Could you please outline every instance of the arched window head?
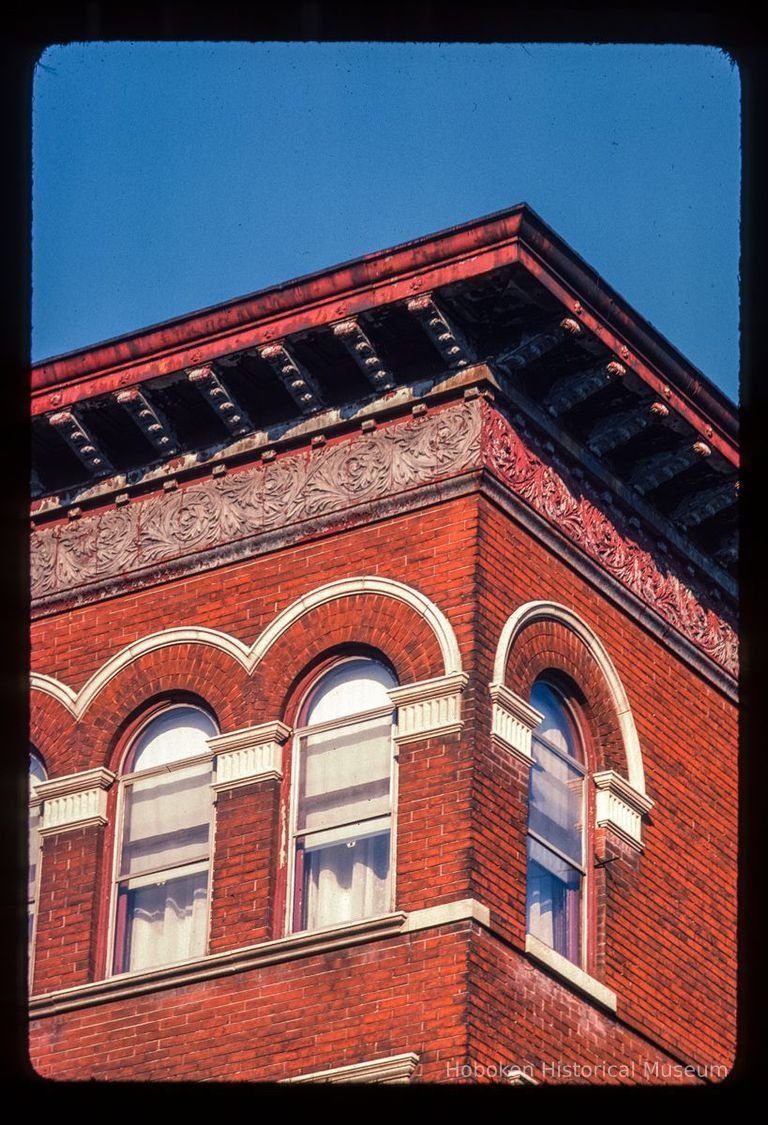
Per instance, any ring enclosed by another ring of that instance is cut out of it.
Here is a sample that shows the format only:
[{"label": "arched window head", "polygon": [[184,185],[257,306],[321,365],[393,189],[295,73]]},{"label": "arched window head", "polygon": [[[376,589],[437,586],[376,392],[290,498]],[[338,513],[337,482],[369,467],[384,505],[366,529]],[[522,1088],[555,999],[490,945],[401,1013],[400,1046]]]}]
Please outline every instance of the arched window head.
[{"label": "arched window head", "polygon": [[199,707],[179,703],[159,710],[136,732],[127,751],[121,773],[119,832],[115,878],[115,892],[113,973],[133,972],[204,955],[207,943],[211,821],[211,757],[206,740],[219,732],[211,716]]},{"label": "arched window head", "polygon": [[29,820],[28,887],[28,938],[31,962],[36,911],[38,884],[38,869],[40,854],[40,840],[39,833],[41,816],[39,799],[36,790],[38,785],[48,779],[42,760],[34,749],[31,749],[29,759]]},{"label": "arched window head", "polygon": [[300,710],[294,750],[293,868],[292,924],[294,930],[314,929],[388,912],[392,904],[392,881],[393,707],[387,691],[398,683],[386,665],[371,658],[357,657],[341,661],[322,674],[308,693]]},{"label": "arched window head", "polygon": [[574,712],[561,690],[547,679],[536,681],[531,693],[531,705],[545,717],[533,733],[528,825],[527,894],[527,931],[570,961],[582,965],[585,953],[586,851],[585,829],[586,821],[585,751],[583,740]]}]

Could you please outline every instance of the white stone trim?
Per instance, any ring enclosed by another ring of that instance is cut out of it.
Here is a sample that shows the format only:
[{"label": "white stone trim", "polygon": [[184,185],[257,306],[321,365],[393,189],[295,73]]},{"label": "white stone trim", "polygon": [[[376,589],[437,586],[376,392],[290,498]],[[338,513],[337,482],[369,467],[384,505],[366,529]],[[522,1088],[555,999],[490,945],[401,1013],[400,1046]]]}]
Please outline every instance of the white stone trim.
[{"label": "white stone trim", "polygon": [[390,689],[389,695],[397,711],[397,722],[394,737],[397,744],[461,730],[463,724],[461,718],[461,696],[468,679],[465,673],[455,672],[447,675]]},{"label": "white stone trim", "polygon": [[606,986],[592,977],[579,967],[552,949],[532,934],[526,933],[525,951],[534,959],[542,963],[555,974],[569,982],[573,986],[611,1011],[615,1012],[617,1007],[617,998],[615,993]]},{"label": "white stone trim", "polygon": [[37,796],[42,805],[42,819],[39,832],[42,837],[61,831],[71,830],[93,824],[107,824],[107,791],[116,778],[110,770],[98,768],[77,774],[68,775],[39,783],[37,787]]},{"label": "white stone trim", "polygon": [[644,772],[641,751],[636,729],[625,691],[613,664],[603,644],[589,626],[573,611],[557,603],[546,601],[531,601],[521,606],[509,617],[502,630],[496,652],[494,668],[494,683],[503,683],[509,656],[518,634],[534,620],[545,619],[559,621],[577,635],[582,641],[602,673],[612,696],[622,735],[627,761],[629,782],[638,793],[645,794]]},{"label": "white stone trim", "polygon": [[101,1003],[155,992],[162,987],[179,986],[272,964],[325,953],[375,940],[468,920],[490,926],[489,909],[475,900],[466,899],[408,913],[403,911],[345,923],[315,931],[307,931],[253,945],[211,954],[185,962],[105,979],[33,996],[30,1001],[30,1018],[48,1016]]},{"label": "white stone trim", "polygon": [[593,774],[593,780],[597,789],[596,798],[596,827],[610,827],[634,847],[642,849],[642,818],[653,806],[653,801],[644,794],[639,793],[632,785],[613,770],[607,770]]},{"label": "white stone trim", "polygon": [[326,1083],[356,1083],[399,1084],[408,1083],[419,1062],[419,1056],[411,1052],[382,1059],[356,1063],[281,1080],[281,1084]]},{"label": "white stone trim", "polygon": [[492,737],[525,764],[529,765],[533,763],[532,748],[532,732],[543,719],[543,715],[523,699],[501,683],[492,683],[489,688],[492,701]]},{"label": "white stone trim", "polygon": [[211,784],[215,792],[270,779],[281,780],[283,776],[283,745],[291,733],[291,728],[277,720],[256,726],[222,734],[208,739],[208,745],[216,758],[215,781]]},{"label": "white stone trim", "polygon": [[507,1084],[515,1086],[534,1085],[540,1084],[525,1068],[514,1065],[510,1065],[507,1072]]},{"label": "white stone trim", "polygon": [[201,627],[177,627],[148,635],[125,647],[104,663],[78,692],[52,677],[38,673],[31,673],[31,687],[56,698],[78,721],[101,690],[124,668],[150,652],[174,645],[189,644],[206,645],[223,651],[239,663],[249,676],[269,649],[296,621],[316,607],[338,599],[369,593],[382,595],[410,606],[420,615],[437,640],[440,647],[446,674],[462,672],[460,652],[453,628],[443,613],[424,595],[413,588],[394,580],[375,576],[363,576],[333,582],[314,590],[298,599],[278,615],[251,646],[219,630]]},{"label": "white stone trim", "polygon": [[461,921],[474,921],[486,927],[490,927],[490,912],[487,906],[473,899],[468,898],[410,912],[407,916],[402,932],[410,932],[419,930],[439,927]]}]

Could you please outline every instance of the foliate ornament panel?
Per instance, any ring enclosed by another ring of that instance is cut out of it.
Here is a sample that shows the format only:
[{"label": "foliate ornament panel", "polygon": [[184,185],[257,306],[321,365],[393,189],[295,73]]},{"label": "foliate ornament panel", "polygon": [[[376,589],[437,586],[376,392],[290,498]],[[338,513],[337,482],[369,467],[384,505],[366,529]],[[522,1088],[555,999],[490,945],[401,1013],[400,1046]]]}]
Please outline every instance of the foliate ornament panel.
[{"label": "foliate ornament panel", "polygon": [[252,467],[184,487],[33,533],[31,556],[32,598],[62,595],[88,583],[114,578],[289,525],[307,521],[481,467],[481,414],[478,402],[469,402],[432,412],[421,419],[402,422],[260,463]]},{"label": "foliate ornament panel", "polygon": [[609,518],[601,505],[590,499],[588,487],[581,483],[578,490],[572,489],[553,467],[540,459],[521,439],[509,421],[496,410],[484,406],[484,463],[489,470],[518,496],[594,559],[609,573],[732,676],[738,676],[738,640],[735,630],[712,609],[705,608],[698,596],[669,569],[662,569],[651,553],[636,540],[629,527],[621,528],[621,517]]}]

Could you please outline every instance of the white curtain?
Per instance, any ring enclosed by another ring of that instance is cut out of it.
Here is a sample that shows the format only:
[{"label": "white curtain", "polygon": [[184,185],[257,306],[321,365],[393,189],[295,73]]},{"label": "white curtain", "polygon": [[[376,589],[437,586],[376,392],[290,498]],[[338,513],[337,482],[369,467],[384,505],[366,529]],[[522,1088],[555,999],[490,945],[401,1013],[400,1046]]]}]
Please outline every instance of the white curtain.
[{"label": "white curtain", "polygon": [[129,929],[129,954],[127,971],[135,971],[201,956],[205,953],[207,930],[207,870],[183,878],[170,880],[164,884],[143,887],[129,893],[127,925]]},{"label": "white curtain", "polygon": [[320,928],[343,922],[384,913],[389,909],[389,834],[364,838],[307,853],[305,857],[305,877],[304,896],[305,926],[309,929]]}]

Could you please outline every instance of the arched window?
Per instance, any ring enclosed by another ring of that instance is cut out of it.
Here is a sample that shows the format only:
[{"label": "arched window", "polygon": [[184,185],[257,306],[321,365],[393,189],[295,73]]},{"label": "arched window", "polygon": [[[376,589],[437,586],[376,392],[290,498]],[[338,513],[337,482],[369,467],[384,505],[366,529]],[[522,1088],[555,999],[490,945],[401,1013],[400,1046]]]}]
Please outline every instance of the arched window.
[{"label": "arched window", "polygon": [[206,740],[219,732],[212,718],[199,707],[183,704],[168,706],[153,715],[138,731],[128,747],[121,771],[119,825],[116,857],[112,973],[133,972],[204,955],[207,945],[209,873],[212,800],[211,781],[211,754]]},{"label": "arched window", "polygon": [[528,825],[527,882],[527,931],[571,962],[583,967],[585,954],[586,870],[585,857],[587,853],[585,836],[586,814],[586,767],[584,743],[576,718],[563,693],[544,678],[534,684],[529,702],[545,717],[533,733]]},{"label": "arched window", "polygon": [[31,749],[29,761],[29,844],[28,867],[28,935],[30,962],[30,969],[33,949],[38,883],[38,868],[40,852],[40,801],[36,792],[37,786],[48,778],[41,759],[35,751]]},{"label": "arched window", "polygon": [[388,912],[392,907],[393,707],[387,691],[398,683],[386,665],[369,658],[350,658],[335,665],[318,679],[306,696],[299,712],[294,748],[294,792],[292,826],[292,928],[297,931],[314,929]]}]

